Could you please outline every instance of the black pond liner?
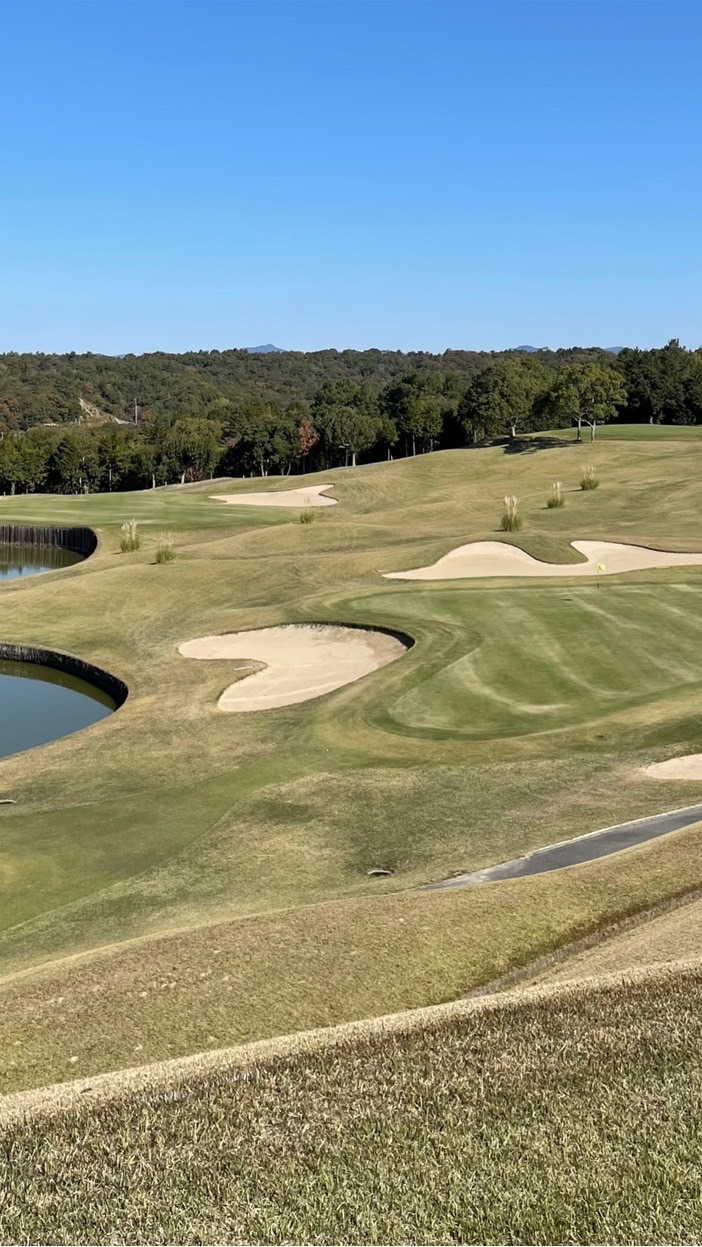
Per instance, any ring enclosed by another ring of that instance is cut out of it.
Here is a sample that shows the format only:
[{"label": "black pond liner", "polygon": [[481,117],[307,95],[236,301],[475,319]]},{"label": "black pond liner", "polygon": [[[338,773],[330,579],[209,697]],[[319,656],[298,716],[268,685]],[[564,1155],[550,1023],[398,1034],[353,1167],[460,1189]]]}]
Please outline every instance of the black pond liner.
[{"label": "black pond liner", "polygon": [[0,524],[0,546],[31,546],[39,548],[58,547],[80,555],[85,559],[94,553],[98,545],[97,534],[89,527],[79,527],[39,526],[34,525]]}]

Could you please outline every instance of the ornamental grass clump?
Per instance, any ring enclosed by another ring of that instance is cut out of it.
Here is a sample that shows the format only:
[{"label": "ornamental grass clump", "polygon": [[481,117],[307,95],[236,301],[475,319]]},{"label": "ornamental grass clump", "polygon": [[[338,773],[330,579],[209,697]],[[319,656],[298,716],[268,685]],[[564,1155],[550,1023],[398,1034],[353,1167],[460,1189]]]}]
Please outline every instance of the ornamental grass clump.
[{"label": "ornamental grass clump", "polygon": [[299,519],[301,524],[312,524],[316,518],[314,512],[308,507],[300,512]]},{"label": "ornamental grass clump", "polygon": [[565,505],[565,498],[563,492],[561,481],[554,481],[549,488],[549,494],[546,504],[548,509],[560,508]]},{"label": "ornamental grass clump", "polygon": [[134,518],[121,525],[120,548],[122,552],[134,552],[140,548],[141,540],[138,531],[138,523]]},{"label": "ornamental grass clump", "polygon": [[596,489],[599,485],[599,481],[595,473],[595,467],[591,464],[586,464],[583,469],[580,485],[581,490],[587,491]]},{"label": "ornamental grass clump", "polygon": [[513,495],[507,495],[504,499],[505,510],[501,520],[501,526],[502,530],[511,532],[520,530],[522,526],[522,520],[518,512],[519,502],[519,498]]},{"label": "ornamental grass clump", "polygon": [[156,564],[162,564],[170,563],[175,560],[176,554],[173,545],[172,534],[163,532],[159,537],[159,542],[156,553]]}]

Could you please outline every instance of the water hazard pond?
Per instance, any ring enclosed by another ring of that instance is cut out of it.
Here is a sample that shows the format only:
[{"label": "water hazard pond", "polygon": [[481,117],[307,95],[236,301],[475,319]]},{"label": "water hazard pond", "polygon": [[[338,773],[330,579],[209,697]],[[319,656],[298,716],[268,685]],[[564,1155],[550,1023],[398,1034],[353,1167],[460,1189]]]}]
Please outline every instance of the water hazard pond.
[{"label": "water hazard pond", "polygon": [[43,545],[21,545],[0,545],[0,581],[17,578],[70,566],[81,561],[84,556],[59,546]]},{"label": "water hazard pond", "polygon": [[67,673],[34,663],[0,659],[0,758],[65,736],[88,726],[110,715],[116,708],[114,699],[88,682]]}]

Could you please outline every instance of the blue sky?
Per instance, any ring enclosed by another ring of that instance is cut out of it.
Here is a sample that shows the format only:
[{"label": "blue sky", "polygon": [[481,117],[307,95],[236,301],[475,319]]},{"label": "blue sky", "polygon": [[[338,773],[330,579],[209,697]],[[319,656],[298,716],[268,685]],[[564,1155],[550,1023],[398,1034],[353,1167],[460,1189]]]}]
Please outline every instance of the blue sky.
[{"label": "blue sky", "polygon": [[290,348],[485,349],[530,344],[657,345],[676,335],[690,347],[702,344],[702,249],[700,245],[702,78],[699,72],[702,8],[699,2],[448,2],[301,0],[238,2],[6,0],[2,7],[0,259],[0,350],[124,351],[204,349],[272,342]]}]

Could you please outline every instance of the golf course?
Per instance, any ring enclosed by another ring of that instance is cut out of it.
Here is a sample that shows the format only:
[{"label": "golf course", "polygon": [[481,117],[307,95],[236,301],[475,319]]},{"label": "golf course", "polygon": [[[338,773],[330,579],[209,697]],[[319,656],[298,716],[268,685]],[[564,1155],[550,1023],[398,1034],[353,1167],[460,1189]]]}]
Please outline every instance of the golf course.
[{"label": "golf course", "polygon": [[[648,778],[645,767],[701,751],[702,700],[702,530],[696,446],[678,438],[551,446],[515,455],[494,449],[444,452],[292,482],[302,501],[332,487],[336,502],[302,524],[300,508],[235,504],[262,493],[260,480],[221,481],[128,494],[3,499],[2,522],[90,526],[99,536],[98,550],[81,564],[1,586],[2,641],[55,649],[110,671],[130,690],[121,709],[82,731],[0,761],[2,861],[2,1088],[6,1092],[453,999],[573,939],[702,885],[702,856],[695,826],[572,869],[481,888],[428,892],[423,885],[499,864],[552,843],[702,801],[702,780]],[[434,564],[459,544],[503,541],[540,561],[541,575],[393,582],[384,575]],[[606,542],[687,556],[686,563],[578,578],[578,541]],[[275,660],[284,688],[301,677],[311,688],[249,703]],[[498,532],[504,493],[518,494],[524,525],[516,534]],[[157,566],[153,556],[162,530],[172,533],[177,559]],[[141,549],[120,552],[121,524],[135,518]],[[545,507],[551,480],[563,481],[566,506]],[[584,462],[596,466],[598,490],[578,488]],[[324,661],[325,629],[325,625],[341,649]],[[265,489],[284,495],[292,483],[272,480]],[[361,649],[360,669],[339,634]],[[374,635],[382,640],[383,659],[367,650]],[[318,673],[330,663],[331,692]]]},{"label": "golf course", "polygon": [[[325,1072],[311,1116],[343,1118],[356,1061],[397,1101],[397,1134],[386,1147],[406,1149],[413,1074],[443,1050],[448,1080],[465,1078],[455,1044],[472,1044],[470,1062],[485,1060],[496,1027],[508,1062],[524,1063],[525,1033],[533,1035],[531,1096],[543,1095],[559,1027],[582,1035],[577,1061],[592,1061],[590,1024],[602,992],[632,1045],[698,989],[696,919],[702,876],[699,824],[678,817],[677,830],[570,867],[514,877],[487,869],[574,837],[702,804],[702,540],[698,447],[677,433],[674,438],[605,438],[593,445],[551,438],[515,454],[502,447],[442,452],[299,479],[219,480],[125,494],[3,498],[1,523],[90,527],[98,535],[98,549],[85,561],[0,585],[2,643],[67,654],[112,675],[129,690],[121,707],[84,729],[1,760],[0,1074],[9,1161],[20,1176],[3,1209],[8,1235],[42,1236],[60,1222],[82,1243],[117,1231],[91,1214],[76,1220],[82,1179],[71,1161],[87,1119],[140,1156],[145,1087],[166,1141],[158,1165],[169,1163],[170,1131],[200,1127],[216,1152],[238,1127],[223,1108],[235,1069],[252,1067],[261,1098],[238,1108],[240,1128],[272,1092]],[[285,1219],[239,1221],[251,1242],[330,1234],[343,1241],[429,1241],[425,1211],[369,1223],[315,1220],[321,1165],[304,1208]],[[33,1212],[31,1153],[46,1112],[65,1189],[48,1222]],[[574,1241],[559,1214],[548,1208],[513,1241]],[[393,577],[437,566],[459,548],[479,561],[466,575]],[[505,1209],[464,1212],[483,1241],[501,1241]],[[197,1231],[213,1242],[234,1233],[216,1198]],[[504,495],[518,497],[522,527],[511,533],[500,529]],[[138,1181],[125,1215],[134,1235],[144,1234]],[[122,524],[136,519],[140,548],[121,551]],[[482,886],[430,886],[478,872],[488,872]],[[360,1131],[344,1161],[352,1173],[364,1154]],[[163,532],[171,533],[174,561],[155,562]],[[169,1198],[186,1200],[202,1178],[190,1176]],[[552,481],[561,481],[565,506],[546,506]],[[633,992],[641,1002],[640,1020],[627,1036]],[[616,1224],[634,1224],[636,1191]],[[173,1241],[175,1226],[166,1219],[153,1241]],[[163,1121],[177,1083],[178,1121]],[[580,488],[585,464],[596,474],[597,489]],[[262,1140],[257,1166],[277,1164]],[[441,1116],[439,1085],[426,1092]]]},{"label": "golf course", "polygon": [[555,0],[285,0],[8,0],[3,9],[5,125],[0,345],[0,1247],[702,1247],[702,335],[699,227],[702,2]]}]

